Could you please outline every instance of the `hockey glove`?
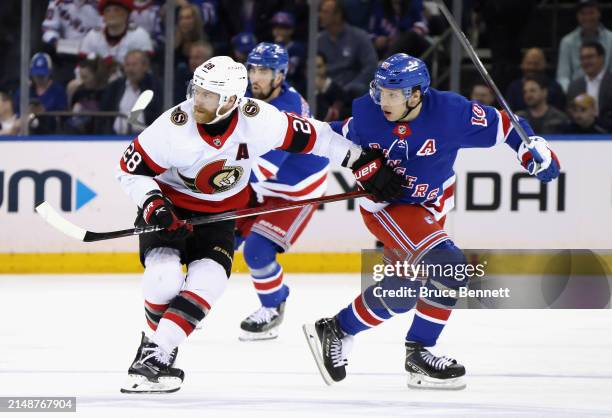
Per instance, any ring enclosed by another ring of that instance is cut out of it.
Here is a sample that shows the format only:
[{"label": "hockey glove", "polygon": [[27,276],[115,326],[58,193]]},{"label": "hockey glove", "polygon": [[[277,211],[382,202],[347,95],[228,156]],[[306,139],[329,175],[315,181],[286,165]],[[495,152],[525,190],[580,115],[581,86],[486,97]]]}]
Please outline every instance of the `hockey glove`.
[{"label": "hockey glove", "polygon": [[[556,155],[549,147],[547,142],[544,138],[537,136],[531,136],[530,138],[532,141],[530,145],[526,145],[525,143],[521,143],[518,152],[518,157],[522,165],[531,175],[535,175],[542,182],[547,183],[558,177],[560,172],[560,164]],[[537,163],[531,151],[534,147],[543,160],[537,168]]]},{"label": "hockey glove", "polygon": [[351,168],[356,179],[360,183],[364,190],[373,195],[379,201],[388,201],[398,197],[402,191],[402,186],[405,181],[404,177],[394,172],[393,168],[388,166],[382,150],[381,149],[364,149],[360,157],[354,163]]},{"label": "hockey glove", "polygon": [[178,219],[173,210],[171,203],[160,194],[154,194],[147,199],[143,205],[143,218],[147,225],[160,226],[165,229],[157,233],[165,240],[171,241],[183,239],[193,232],[193,226],[185,221]]}]

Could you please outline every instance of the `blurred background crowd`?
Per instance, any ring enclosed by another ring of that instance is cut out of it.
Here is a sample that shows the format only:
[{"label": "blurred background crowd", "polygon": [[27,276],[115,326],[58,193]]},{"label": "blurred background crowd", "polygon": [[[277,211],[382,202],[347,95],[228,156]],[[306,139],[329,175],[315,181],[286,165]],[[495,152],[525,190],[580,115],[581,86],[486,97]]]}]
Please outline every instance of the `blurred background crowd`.
[{"label": "blurred background crowd", "polygon": [[[140,122],[148,124],[163,111],[164,58],[168,47],[173,51],[172,104],[184,101],[186,88],[195,68],[213,55],[229,55],[242,62],[259,41],[282,44],[291,56],[286,80],[306,97],[308,87],[314,92],[316,117],[322,120],[338,120],[350,115],[352,99],[366,93],[378,62],[397,51],[423,58],[430,67],[434,88],[450,88],[450,41],[453,36],[433,0],[173,0],[31,0],[30,32],[29,105],[28,117],[20,117],[20,66],[21,0],[3,0],[0,10],[0,135],[17,135],[25,122],[31,134],[134,134],[125,117],[141,91],[151,89],[156,93]],[[513,110],[530,121],[536,132],[543,134],[566,133],[612,133],[612,2],[589,0],[462,0],[459,21]],[[460,93],[485,104],[496,105],[494,96],[465,56],[460,63]],[[174,7],[174,41],[167,46],[165,20],[169,7]],[[310,8],[318,21],[316,34],[309,33]],[[316,40],[316,55],[308,57],[309,38]],[[314,77],[307,77],[308,60],[314,60]]]}]

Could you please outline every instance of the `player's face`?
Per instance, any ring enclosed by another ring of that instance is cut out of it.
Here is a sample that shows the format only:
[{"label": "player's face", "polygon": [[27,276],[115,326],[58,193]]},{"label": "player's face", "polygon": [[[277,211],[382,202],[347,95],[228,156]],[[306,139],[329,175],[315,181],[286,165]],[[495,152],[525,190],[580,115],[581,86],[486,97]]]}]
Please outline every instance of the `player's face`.
[{"label": "player's face", "polygon": [[220,95],[197,86],[193,86],[192,89],[194,112],[194,117],[197,123],[203,124],[211,122],[216,116],[216,112],[219,105]]},{"label": "player's face", "polygon": [[402,89],[394,89],[384,88],[380,87],[380,105],[386,119],[390,121],[395,121],[401,118],[406,113],[406,105],[407,99]]},{"label": "player's face", "polygon": [[248,75],[251,86],[251,91],[254,98],[263,100],[269,97],[272,91],[275,87],[276,79],[275,81],[274,71],[270,68],[254,66],[249,66]]}]

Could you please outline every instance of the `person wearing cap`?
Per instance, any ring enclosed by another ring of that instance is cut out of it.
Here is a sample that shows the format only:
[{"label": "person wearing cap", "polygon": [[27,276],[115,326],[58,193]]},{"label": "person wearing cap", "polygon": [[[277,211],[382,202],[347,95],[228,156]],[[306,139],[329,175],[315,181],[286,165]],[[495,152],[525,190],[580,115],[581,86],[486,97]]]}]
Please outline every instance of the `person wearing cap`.
[{"label": "person wearing cap", "polygon": [[612,32],[600,23],[601,13],[598,1],[594,0],[580,0],[577,5],[576,14],[578,22],[578,27],[562,38],[559,49],[559,55],[556,79],[566,92],[570,82],[583,74],[580,63],[580,49],[583,43],[590,41],[597,41],[603,46],[606,52],[606,58],[605,67],[612,71],[612,60],[609,58],[612,53]]},{"label": "person wearing cap", "polygon": [[[52,72],[53,66],[52,61],[49,55],[45,53],[40,52],[33,55],[30,65],[30,74],[31,80],[29,91],[30,113],[36,113],[48,111],[57,111],[66,110],[67,106],[67,98],[65,88],[60,84],[52,80]],[[54,133],[56,127],[55,118],[47,117],[38,117],[32,124],[33,132],[41,134],[46,133]],[[19,109],[18,105],[20,101],[20,92],[18,89],[15,94],[15,108]]]},{"label": "person wearing cap", "polygon": [[103,27],[90,30],[83,39],[79,52],[82,58],[88,58],[101,57],[109,63],[122,63],[127,53],[132,50],[141,50],[153,55],[153,43],[147,31],[142,28],[129,24],[129,15],[134,8],[133,0],[99,0],[98,9],[103,18],[104,23]]},{"label": "person wearing cap", "polygon": [[274,43],[283,46],[286,50],[289,56],[289,62],[288,71],[286,77],[287,81],[297,90],[303,92],[306,86],[304,66],[306,55],[306,48],[301,42],[293,40],[293,36],[295,27],[295,20],[293,14],[285,11],[280,11],[275,13],[270,21]]},{"label": "person wearing cap", "polygon": [[243,64],[246,63],[247,57],[251,50],[256,46],[257,42],[254,34],[250,32],[242,32],[235,35],[232,39],[232,54],[234,60]]}]

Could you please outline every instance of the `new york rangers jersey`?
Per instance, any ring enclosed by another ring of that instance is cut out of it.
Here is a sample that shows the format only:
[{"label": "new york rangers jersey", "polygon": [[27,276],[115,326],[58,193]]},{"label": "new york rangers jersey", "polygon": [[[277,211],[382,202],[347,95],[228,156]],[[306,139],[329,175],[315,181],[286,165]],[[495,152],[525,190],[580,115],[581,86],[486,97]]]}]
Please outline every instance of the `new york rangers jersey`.
[{"label": "new york rangers jersey", "polygon": [[80,46],[79,53],[82,57],[95,56],[108,60],[113,60],[122,64],[127,53],[132,50],[141,50],[153,54],[153,43],[148,33],[142,28],[130,24],[125,34],[117,41],[112,40],[106,36],[106,32],[104,28],[95,28],[89,31],[82,41]]},{"label": "new york rangers jersey", "polygon": [[97,1],[93,0],[50,0],[47,9],[46,17],[42,24],[43,34],[42,38],[44,42],[49,43],[59,39],[76,40],[81,40],[89,30],[102,25],[102,19],[97,10]]},{"label": "new york rangers jersey", "polygon": [[[505,142],[516,151],[520,144],[520,138],[512,126],[508,115],[504,112],[466,99],[462,96],[451,92],[443,92],[430,88],[423,98],[423,104],[419,116],[411,122],[390,122],[385,119],[379,105],[375,104],[368,94],[353,101],[352,117],[343,122],[332,122],[333,129],[364,148],[381,148],[387,156],[389,164],[395,167],[395,171],[405,176],[404,193],[393,202],[415,204],[422,204],[432,212],[438,220],[448,213],[454,205],[453,199],[455,178],[453,167],[459,149],[479,147],[486,148]],[[385,206],[362,198],[360,203],[364,209],[374,212]],[[521,120],[521,124],[529,135],[534,135],[526,121]]]},{"label": "new york rangers jersey", "polygon": [[[309,154],[294,154],[279,150],[273,150],[260,157],[254,167],[251,177],[251,186],[260,196],[275,196],[290,200],[302,200],[321,196],[326,192],[329,162],[327,158]],[[308,104],[298,92],[287,83],[283,82],[280,94],[268,103],[280,110],[298,115],[305,118],[310,117],[310,110]],[[249,90],[246,96],[250,96]]]},{"label": "new york rangers jersey", "polygon": [[331,161],[340,164],[349,156],[356,158],[362,149],[334,132],[328,124],[312,119],[306,119],[296,115],[282,112],[265,102],[255,99],[241,98],[237,109],[231,113],[228,127],[223,134],[211,136],[194,120],[192,100],[188,100],[162,114],[130,144],[120,161],[120,169],[117,176],[123,188],[137,205],[141,206],[151,191],[160,190],[177,206],[195,211],[208,213],[225,211],[246,206],[249,199],[248,182],[255,159],[275,148],[291,152],[312,153],[329,157]]}]

